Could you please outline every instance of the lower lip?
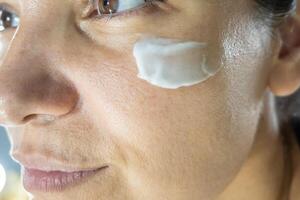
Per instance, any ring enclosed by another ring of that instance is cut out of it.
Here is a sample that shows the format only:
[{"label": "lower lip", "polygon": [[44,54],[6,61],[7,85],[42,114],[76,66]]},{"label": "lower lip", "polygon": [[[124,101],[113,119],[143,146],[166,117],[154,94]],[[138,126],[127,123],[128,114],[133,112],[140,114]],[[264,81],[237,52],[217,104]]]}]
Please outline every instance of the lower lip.
[{"label": "lower lip", "polygon": [[68,172],[56,171],[52,171],[48,172],[34,169],[30,169],[26,168],[24,170],[23,176],[23,180],[24,188],[28,191],[33,191],[50,192],[55,191],[59,192],[64,190],[71,186],[86,182],[88,179],[107,168],[107,166],[96,169],[85,171]]}]

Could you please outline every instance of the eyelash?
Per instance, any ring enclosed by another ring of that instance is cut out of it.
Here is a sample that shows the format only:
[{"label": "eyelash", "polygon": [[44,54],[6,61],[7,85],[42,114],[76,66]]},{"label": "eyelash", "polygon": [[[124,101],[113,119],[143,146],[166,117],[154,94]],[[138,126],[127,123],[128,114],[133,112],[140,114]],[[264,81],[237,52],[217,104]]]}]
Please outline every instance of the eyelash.
[{"label": "eyelash", "polygon": [[118,17],[130,17],[134,15],[139,15],[145,13],[149,13],[153,11],[153,9],[157,8],[159,3],[163,3],[165,1],[163,0],[145,0],[145,2],[143,5],[130,9],[119,12],[114,13],[110,14],[103,14],[99,15],[98,10],[95,8],[94,7],[89,17],[97,19],[106,19],[107,21],[113,18]]}]

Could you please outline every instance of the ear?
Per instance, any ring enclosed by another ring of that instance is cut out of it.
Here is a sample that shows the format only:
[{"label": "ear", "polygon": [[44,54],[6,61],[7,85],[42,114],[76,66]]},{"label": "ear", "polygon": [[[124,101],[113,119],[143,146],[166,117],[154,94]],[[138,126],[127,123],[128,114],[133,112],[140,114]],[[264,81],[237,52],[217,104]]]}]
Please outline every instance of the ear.
[{"label": "ear", "polygon": [[292,94],[298,90],[300,86],[300,20],[299,15],[295,15],[287,18],[281,26],[278,31],[280,32],[281,44],[278,57],[275,61],[273,68],[273,70],[270,75],[269,83],[269,87],[273,93],[277,96],[287,96]]}]

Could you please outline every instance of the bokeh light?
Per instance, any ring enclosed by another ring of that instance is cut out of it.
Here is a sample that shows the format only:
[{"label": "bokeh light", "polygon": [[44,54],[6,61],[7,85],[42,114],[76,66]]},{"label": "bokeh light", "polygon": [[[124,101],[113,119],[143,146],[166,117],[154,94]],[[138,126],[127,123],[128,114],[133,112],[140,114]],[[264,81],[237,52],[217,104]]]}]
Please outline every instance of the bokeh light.
[{"label": "bokeh light", "polygon": [[11,148],[10,144],[9,139],[5,133],[5,131],[1,126],[0,128],[0,200],[28,200],[32,199],[29,195],[24,189],[22,184],[22,180],[20,171],[20,167],[10,156],[10,148]]},{"label": "bokeh light", "polygon": [[1,193],[5,185],[6,181],[6,174],[5,170],[1,164],[0,165],[0,191]]}]

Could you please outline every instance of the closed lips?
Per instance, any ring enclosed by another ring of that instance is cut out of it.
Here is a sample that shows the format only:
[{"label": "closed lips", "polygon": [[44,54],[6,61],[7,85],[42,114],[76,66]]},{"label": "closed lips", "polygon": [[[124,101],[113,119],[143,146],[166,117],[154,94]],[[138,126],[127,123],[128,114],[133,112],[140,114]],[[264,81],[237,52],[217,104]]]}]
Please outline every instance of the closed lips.
[{"label": "closed lips", "polygon": [[59,171],[44,171],[36,169],[28,168],[24,168],[23,176],[23,180],[24,188],[29,191],[34,191],[36,190],[44,192],[58,191],[58,192],[76,184],[82,183],[86,181],[101,171],[105,170],[109,166],[105,166],[95,169],[69,172]]},{"label": "closed lips", "polygon": [[29,154],[20,151],[16,151],[11,154],[17,160],[18,160],[23,167],[23,180],[24,188],[30,192],[37,191],[43,192],[56,191],[61,191],[75,185],[83,183],[87,181],[96,175],[105,173],[104,172],[108,168],[108,164],[97,164],[95,167],[95,164],[84,162],[85,167],[79,164],[71,163],[57,157],[50,157],[36,152]]}]

